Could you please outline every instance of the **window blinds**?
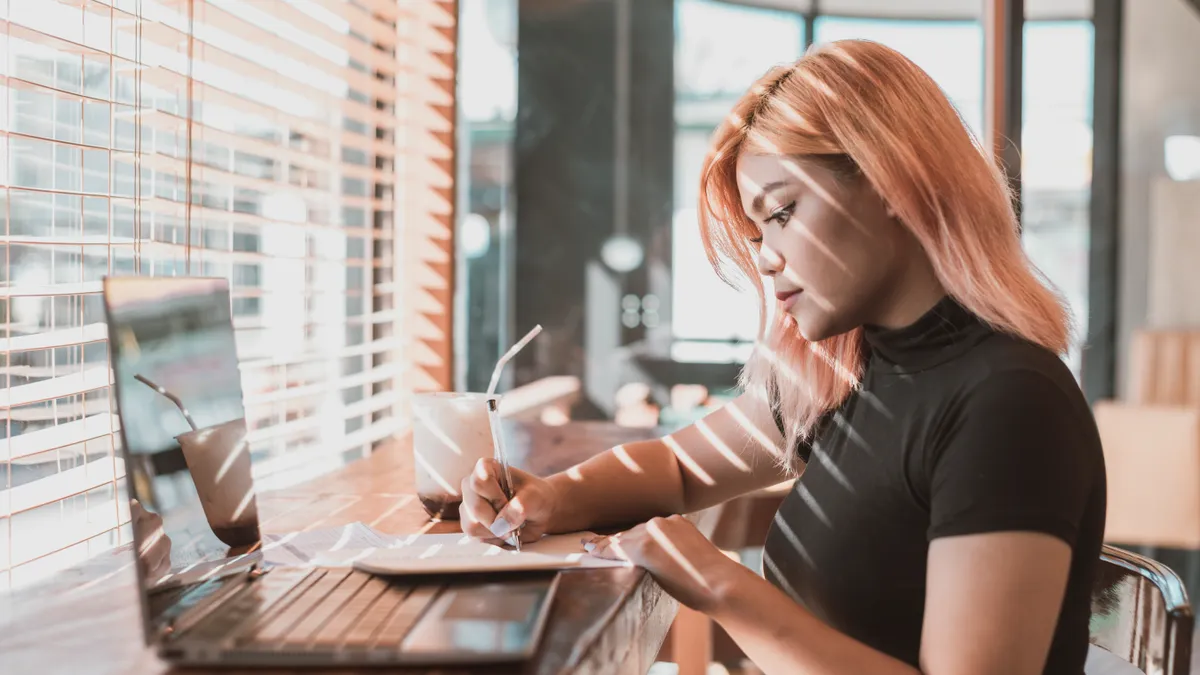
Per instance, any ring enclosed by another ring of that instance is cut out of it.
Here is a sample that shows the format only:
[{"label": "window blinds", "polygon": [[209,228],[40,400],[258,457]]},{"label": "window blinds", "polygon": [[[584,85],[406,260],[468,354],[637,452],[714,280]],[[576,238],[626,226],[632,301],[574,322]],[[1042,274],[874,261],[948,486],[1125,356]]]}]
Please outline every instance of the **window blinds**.
[{"label": "window blinds", "polygon": [[0,153],[0,215],[4,220],[0,257],[0,315],[4,322],[3,440],[0,451],[0,590],[21,586],[129,541],[128,506],[116,480],[123,477],[100,292],[103,275],[197,275],[229,277],[256,476],[263,490],[303,480],[361,456],[399,429],[398,288],[394,277],[398,31],[398,0],[61,0],[0,0]]}]

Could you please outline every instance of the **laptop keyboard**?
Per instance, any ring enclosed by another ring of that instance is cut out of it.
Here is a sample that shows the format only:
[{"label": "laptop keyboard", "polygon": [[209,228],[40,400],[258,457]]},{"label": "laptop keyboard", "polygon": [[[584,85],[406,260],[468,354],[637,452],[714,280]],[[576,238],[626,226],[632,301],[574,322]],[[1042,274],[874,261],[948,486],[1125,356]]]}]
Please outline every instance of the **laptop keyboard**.
[{"label": "laptop keyboard", "polygon": [[262,576],[224,603],[186,634],[187,638],[226,644],[236,650],[292,652],[334,648],[381,649],[393,651],[441,590],[441,586],[417,586],[392,584],[381,578],[344,568],[280,568]]}]

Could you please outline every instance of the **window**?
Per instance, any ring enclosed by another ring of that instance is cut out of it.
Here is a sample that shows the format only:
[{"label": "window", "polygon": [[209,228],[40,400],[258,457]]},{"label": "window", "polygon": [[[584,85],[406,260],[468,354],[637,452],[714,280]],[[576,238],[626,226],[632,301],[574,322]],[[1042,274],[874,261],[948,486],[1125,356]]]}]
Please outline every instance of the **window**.
[{"label": "window", "polygon": [[882,43],[902,53],[931,76],[958,110],[969,128],[978,136],[982,134],[983,121],[984,69],[983,32],[981,24],[975,21],[941,20],[930,21],[822,16],[815,21],[814,38],[818,43],[850,38],[867,39]]},{"label": "window", "polygon": [[1093,29],[1090,21],[1027,22],[1024,33],[1024,60],[1037,66],[1025,68],[1023,88],[1022,169],[1023,243],[1030,257],[1066,300],[1072,311],[1075,335],[1066,361],[1078,378],[1080,374],[1082,345],[1087,335],[1091,173],[1092,139]]},{"label": "window", "polygon": [[[360,456],[397,431],[394,323],[384,309],[398,306],[390,256],[395,236],[390,200],[343,199],[342,185],[355,195],[375,194],[378,180],[394,185],[394,145],[373,146],[381,170],[364,173],[369,156],[359,150],[341,153],[343,100],[365,98],[348,84],[364,80],[359,71],[394,70],[389,52],[373,48],[354,63],[343,48],[243,2],[179,3],[26,0],[0,4],[0,19],[6,20],[0,105],[0,195],[4,234],[0,250],[0,313],[5,347],[0,457],[0,591],[27,584],[131,540],[110,377],[100,283],[105,275],[218,275],[230,278],[255,470],[262,490],[299,481]],[[333,30],[375,35],[385,19],[348,9]],[[346,119],[344,128],[373,137],[393,134],[393,119],[376,116],[367,121]],[[371,95],[394,107],[396,93],[375,87]],[[352,236],[330,213],[353,213]],[[194,58],[187,58],[188,30],[193,30]]]},{"label": "window", "polygon": [[[733,5],[712,0],[679,0],[676,4],[675,68],[676,72],[675,204],[672,232],[672,332],[678,340],[754,340],[758,324],[756,306],[718,278],[707,261],[700,242],[696,210],[699,173],[712,131],[746,89],[772,66],[793,61],[803,53],[804,19],[795,13]],[[748,285],[743,293],[753,293]]]},{"label": "window", "polygon": [[[468,391],[485,391],[497,359],[519,336],[512,337],[506,316],[512,305],[509,296],[511,285],[504,281],[512,254],[512,220],[514,216],[514,191],[518,4],[516,0],[464,0],[460,2],[460,26],[459,119],[464,128],[460,171],[463,212],[457,224],[455,323],[457,389]],[[514,369],[509,366],[504,377],[511,377]]]},{"label": "window", "polygon": [[[747,87],[770,66],[795,60],[803,52],[803,19],[796,14],[711,0],[677,0],[675,219],[673,229],[672,333],[677,340],[752,340],[758,319],[752,305],[715,277],[703,255],[697,233],[695,209],[697,175],[713,128]],[[1063,21],[1026,21],[1024,40],[1022,211],[1024,244],[1031,258],[1070,305],[1076,336],[1066,361],[1078,377],[1081,345],[1087,329],[1088,270],[1093,34],[1090,20]],[[871,39],[899,50],[932,76],[958,110],[967,126],[978,136],[983,132],[984,62],[983,28],[978,21],[821,16],[814,19],[813,38],[818,43],[851,38]]]}]

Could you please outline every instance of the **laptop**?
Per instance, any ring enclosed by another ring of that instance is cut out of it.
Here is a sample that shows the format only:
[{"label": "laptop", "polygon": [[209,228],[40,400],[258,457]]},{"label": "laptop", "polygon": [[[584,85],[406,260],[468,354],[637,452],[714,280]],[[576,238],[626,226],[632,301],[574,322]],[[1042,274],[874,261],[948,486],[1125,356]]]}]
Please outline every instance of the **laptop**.
[{"label": "laptop", "polygon": [[179,665],[291,667],[498,664],[524,661],[535,654],[558,583],[558,574],[423,576],[380,576],[347,567],[277,566],[264,559],[228,286],[224,278],[105,278],[104,301],[134,536],[134,548],[145,639],[165,660]]}]

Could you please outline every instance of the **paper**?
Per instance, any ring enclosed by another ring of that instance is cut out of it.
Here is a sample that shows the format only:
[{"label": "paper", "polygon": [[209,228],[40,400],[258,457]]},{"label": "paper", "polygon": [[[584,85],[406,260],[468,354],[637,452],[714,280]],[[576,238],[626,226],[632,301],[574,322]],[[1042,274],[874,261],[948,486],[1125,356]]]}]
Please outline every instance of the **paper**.
[{"label": "paper", "polygon": [[352,551],[332,552],[319,556],[314,562],[321,565],[336,566],[352,566],[362,571],[379,574],[418,574],[616,567],[630,567],[630,563],[596,558],[584,552],[580,541],[584,532],[543,537],[539,542],[523,544],[521,553],[478,541],[462,534],[435,534],[413,535],[402,539],[399,546]]},{"label": "paper", "polygon": [[282,565],[310,565],[316,557],[333,552],[391,548],[401,545],[405,538],[383,535],[361,522],[356,522],[345,525],[283,534],[267,534],[263,536],[263,558],[266,563]]}]

